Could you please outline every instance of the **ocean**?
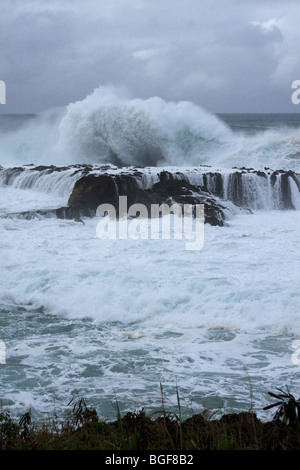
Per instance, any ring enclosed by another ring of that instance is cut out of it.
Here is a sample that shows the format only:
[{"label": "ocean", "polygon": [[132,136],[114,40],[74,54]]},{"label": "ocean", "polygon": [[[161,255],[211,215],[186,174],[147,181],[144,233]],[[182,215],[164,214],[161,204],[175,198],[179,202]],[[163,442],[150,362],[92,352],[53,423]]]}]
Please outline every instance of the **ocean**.
[{"label": "ocean", "polygon": [[[269,391],[286,387],[298,398],[300,379],[300,264],[299,236],[300,222],[300,114],[213,114],[190,102],[167,102],[157,97],[146,100],[131,98],[112,88],[100,87],[83,100],[36,115],[0,115],[0,252],[1,258],[0,317],[0,399],[2,408],[17,416],[29,410],[40,420],[52,415],[63,416],[71,399],[83,399],[105,419],[116,419],[116,405],[122,413],[142,409],[151,414],[162,409],[162,389],[165,409],[176,410],[179,396],[182,411],[186,416],[206,410],[218,414],[253,410],[263,420],[272,416],[262,408],[270,403]],[[236,203],[227,183],[234,169],[247,168],[250,176],[245,184],[241,209],[229,210],[224,226],[204,225],[204,246],[196,251],[185,250],[184,239],[100,239],[97,235],[98,217],[83,217],[80,221],[43,215],[39,211],[65,207],[75,184],[87,167],[95,174],[139,171],[143,175],[140,184],[150,188],[160,171],[167,170],[173,174],[182,173],[193,183],[203,181],[203,172],[220,173],[224,185],[223,200],[229,204]],[[272,187],[269,175],[264,177],[252,172],[288,172],[289,207],[282,206],[280,178]]]}]

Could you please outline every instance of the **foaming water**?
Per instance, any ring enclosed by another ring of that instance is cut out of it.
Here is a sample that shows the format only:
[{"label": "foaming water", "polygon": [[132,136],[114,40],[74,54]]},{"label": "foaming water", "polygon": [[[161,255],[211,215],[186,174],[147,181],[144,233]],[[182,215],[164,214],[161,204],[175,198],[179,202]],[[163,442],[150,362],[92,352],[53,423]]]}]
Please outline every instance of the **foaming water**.
[{"label": "foaming water", "polygon": [[59,125],[65,113],[65,109],[55,109],[36,115],[4,115],[0,116],[0,164],[6,166],[13,166],[23,164],[42,164],[46,162],[50,164],[58,164],[64,160],[68,160],[68,156],[60,156],[56,148],[59,137]]},{"label": "foaming water", "polygon": [[[267,399],[267,392],[278,386],[290,386],[292,392],[299,384],[299,366],[292,361],[293,341],[300,337],[299,218],[299,178],[298,174],[270,171],[264,167],[299,171],[299,121],[279,116],[215,116],[189,102],[170,103],[156,97],[145,100],[129,98],[117,88],[101,87],[83,100],[69,105],[66,109],[53,110],[37,116],[0,116],[0,164],[6,167],[0,171],[0,251],[1,261],[0,310],[1,341],[6,345],[6,363],[1,365],[1,403],[15,412],[32,410],[41,414],[64,411],[71,398],[83,397],[105,417],[115,419],[113,404],[117,399],[121,412],[143,407],[161,409],[160,382],[169,398],[176,404],[176,388],[178,384],[181,401],[186,397],[191,404],[188,412],[211,408],[224,412],[247,410],[251,407],[260,414]],[[139,187],[149,188],[159,180],[158,172],[166,168],[195,185],[206,185],[208,190],[229,202],[237,202],[253,211],[229,211],[226,227],[205,225],[204,246],[197,252],[185,250],[185,240],[140,239],[100,240],[96,232],[98,219],[63,220],[52,217],[18,217],[21,211],[59,207],[65,205],[75,182],[87,169],[75,163],[91,163],[89,170],[94,174],[137,171]],[[256,168],[236,171],[232,166]],[[255,171],[264,168],[264,176]]]},{"label": "foaming water", "polygon": [[[3,231],[2,244],[12,243],[9,260],[3,262],[7,269],[7,276],[1,287],[1,292],[10,292],[19,304],[47,308],[50,313],[66,315],[71,318],[90,318],[98,322],[121,321],[127,324],[137,321],[159,329],[169,322],[181,328],[184,308],[184,327],[229,327],[251,332],[264,328],[282,332],[290,330],[300,335],[300,321],[296,314],[296,308],[299,304],[299,295],[291,295],[296,286],[290,285],[290,269],[297,261],[295,250],[300,220],[298,212],[279,212],[273,211],[250,216],[235,216],[226,228],[205,226],[205,243],[203,249],[196,253],[185,250],[184,241],[168,240],[99,240],[96,235],[97,218],[80,223],[47,219],[35,221],[1,220]],[[280,260],[280,255],[285,245],[285,238],[292,242],[285,260]],[[278,292],[275,300],[280,303],[274,311],[274,292]],[[264,317],[260,315],[258,304],[264,311]],[[270,276],[277,264],[276,275]],[[249,251],[257,254],[249,259]],[[66,265],[71,272],[66,277]],[[14,237],[10,234],[13,228],[16,232]],[[235,260],[231,259],[233,253],[237,254]],[[283,305],[287,313],[282,316]],[[15,268],[10,270],[12,260]],[[295,285],[300,281],[297,275]],[[21,230],[22,238],[17,236]],[[265,245],[260,246],[262,239]],[[266,223],[261,226],[262,219]]]},{"label": "foaming water", "polygon": [[160,407],[159,382],[163,384],[167,397],[176,399],[175,389],[178,384],[181,398],[187,395],[195,412],[206,406],[223,410],[245,411],[252,404],[259,415],[267,399],[267,391],[283,384],[294,387],[299,380],[298,367],[292,363],[293,340],[300,336],[298,254],[299,212],[283,211],[236,216],[226,228],[206,226],[204,248],[196,254],[186,251],[181,240],[99,240],[96,236],[97,219],[85,220],[85,224],[54,219],[31,220],[1,219],[1,235],[0,252],[5,273],[0,288],[1,314],[1,338],[6,344],[6,364],[0,367],[4,386],[0,394],[4,404],[22,410],[30,407],[40,413],[63,410],[71,397],[82,396],[105,416],[115,418],[113,403],[116,398],[122,411],[144,406]]},{"label": "foaming water", "polygon": [[37,116],[29,116],[22,125],[19,119],[17,128],[6,121],[1,127],[0,160],[1,165],[23,164],[27,163],[64,165],[74,163],[109,163],[126,166],[131,165],[149,166],[170,165],[194,165],[206,164],[223,167],[242,166],[253,166],[257,169],[266,166],[277,168],[300,170],[300,131],[299,122],[294,121],[292,126],[281,125],[277,123],[276,128],[259,126],[259,115],[254,132],[248,133],[247,125],[236,127],[226,123],[226,116],[220,117],[212,114],[190,102],[168,102],[156,96],[145,100],[130,98],[119,89],[107,86],[98,88],[83,100],[70,104],[64,109],[52,110]]},{"label": "foaming water", "polygon": [[137,164],[154,166],[160,164],[190,164],[201,163],[206,154],[217,148],[229,138],[231,132],[222,121],[189,102],[169,103],[157,97],[146,100],[135,99],[130,100],[111,90],[107,91],[100,88],[81,102],[69,105],[66,115],[62,121],[60,127],[61,135],[60,144],[80,156],[88,154],[101,160],[128,165]]}]

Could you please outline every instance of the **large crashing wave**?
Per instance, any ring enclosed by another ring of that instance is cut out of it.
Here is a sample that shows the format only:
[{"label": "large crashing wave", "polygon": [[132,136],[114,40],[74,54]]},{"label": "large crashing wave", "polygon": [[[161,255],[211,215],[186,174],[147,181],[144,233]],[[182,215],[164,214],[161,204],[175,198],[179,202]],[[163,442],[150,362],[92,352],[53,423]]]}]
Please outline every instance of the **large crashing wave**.
[{"label": "large crashing wave", "polygon": [[68,106],[66,115],[63,119],[60,126],[60,145],[72,153],[76,159],[85,156],[94,161],[98,161],[126,165],[141,165],[152,166],[168,164],[184,165],[188,164],[195,165],[205,162],[212,156],[212,152],[222,148],[225,142],[231,138],[231,132],[221,120],[189,102],[167,102],[158,97],[154,97],[146,100],[125,98],[117,89],[100,87],[84,100]]},{"label": "large crashing wave", "polygon": [[195,166],[203,164],[221,168],[246,167],[262,168],[266,166],[276,169],[300,171],[300,128],[282,128],[249,134],[240,132],[234,132],[218,117],[189,102],[167,102],[160,98],[155,97],[144,100],[130,98],[119,89],[107,86],[98,88],[84,99],[68,105],[65,109],[43,113],[16,131],[3,133],[0,144],[0,163],[5,165],[30,163],[63,165],[75,163],[109,163],[124,166],[134,165],[139,166]]}]

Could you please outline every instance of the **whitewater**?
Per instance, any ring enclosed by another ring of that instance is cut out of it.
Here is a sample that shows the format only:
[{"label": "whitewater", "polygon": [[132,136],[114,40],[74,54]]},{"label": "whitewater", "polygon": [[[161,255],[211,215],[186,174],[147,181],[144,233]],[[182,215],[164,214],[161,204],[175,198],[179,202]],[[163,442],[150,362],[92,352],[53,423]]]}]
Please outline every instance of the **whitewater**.
[{"label": "whitewater", "polygon": [[120,166],[188,166],[209,165],[222,168],[252,166],[257,169],[267,166],[276,169],[292,169],[299,172],[300,166],[300,137],[299,118],[298,114],[290,115],[287,122],[280,122],[280,116],[274,115],[270,123],[254,117],[251,125],[241,117],[240,122],[234,124],[234,131],[224,120],[213,114],[190,102],[168,102],[156,96],[145,100],[131,98],[118,88],[109,86],[98,88],[83,100],[70,104],[66,108],[49,110],[36,116],[12,116],[11,119],[2,120],[1,133],[1,165],[6,166],[25,164],[69,165],[74,163],[113,164]]},{"label": "whitewater", "polygon": [[[0,339],[5,346],[5,358],[0,365],[1,378],[0,397],[2,406],[17,414],[31,409],[36,416],[44,417],[53,412],[63,414],[71,398],[85,398],[105,419],[116,419],[116,402],[122,412],[144,408],[150,412],[161,408],[161,384],[169,407],[176,409],[178,388],[183,410],[187,415],[207,408],[220,413],[253,409],[260,417],[271,417],[261,410],[268,402],[267,392],[286,385],[296,396],[299,389],[298,341],[300,337],[300,298],[299,251],[300,205],[298,181],[300,170],[300,130],[299,115],[214,115],[190,102],[167,102],[160,98],[136,99],[113,87],[100,87],[83,100],[71,104],[64,109],[54,109],[36,116],[0,116],[0,218],[1,234]],[[84,218],[80,221],[40,216],[28,218],[19,216],[22,212],[66,206],[75,183],[84,173],[86,165],[93,174],[141,171],[141,186],[149,187],[156,182],[158,171],[182,172],[192,183],[203,181],[203,171],[218,171],[226,182],[235,168],[250,168],[267,172],[265,168],[295,172],[295,179],[288,178],[293,209],[281,210],[263,186],[268,179],[250,174],[247,192],[251,211],[229,211],[224,227],[205,224],[204,247],[195,253],[184,249],[184,240],[100,240],[95,232],[99,218]]]}]

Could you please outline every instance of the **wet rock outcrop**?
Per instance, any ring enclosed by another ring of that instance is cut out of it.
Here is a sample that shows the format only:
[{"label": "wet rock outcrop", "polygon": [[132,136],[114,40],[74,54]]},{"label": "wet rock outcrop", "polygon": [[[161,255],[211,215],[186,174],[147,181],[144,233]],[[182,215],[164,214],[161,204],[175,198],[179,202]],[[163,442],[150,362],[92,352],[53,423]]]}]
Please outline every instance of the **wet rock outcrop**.
[{"label": "wet rock outcrop", "polygon": [[177,204],[181,205],[188,204],[194,207],[199,204],[204,204],[205,223],[222,226],[224,224],[225,216],[226,203],[210,193],[209,191],[202,187],[193,185],[184,179],[176,177],[167,171],[162,171],[159,175],[159,181],[153,184],[153,186],[145,189],[140,187],[138,178],[130,175],[88,175],[81,178],[76,182],[68,203],[69,210],[79,212],[81,216],[90,215],[92,211],[96,214],[97,207],[102,204],[112,204],[118,213],[119,207],[119,196],[126,196],[128,207],[134,204],[142,204],[147,208],[149,215],[151,210],[151,206],[155,204],[157,205],[167,204],[170,206]]}]

